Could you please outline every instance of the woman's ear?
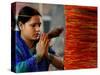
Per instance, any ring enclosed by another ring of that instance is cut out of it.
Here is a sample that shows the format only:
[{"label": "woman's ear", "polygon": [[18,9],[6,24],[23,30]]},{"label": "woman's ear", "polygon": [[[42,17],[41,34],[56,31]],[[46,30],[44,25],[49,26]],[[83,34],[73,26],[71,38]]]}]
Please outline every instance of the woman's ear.
[{"label": "woman's ear", "polygon": [[23,28],[23,23],[21,22],[19,22],[19,29],[22,30]]}]

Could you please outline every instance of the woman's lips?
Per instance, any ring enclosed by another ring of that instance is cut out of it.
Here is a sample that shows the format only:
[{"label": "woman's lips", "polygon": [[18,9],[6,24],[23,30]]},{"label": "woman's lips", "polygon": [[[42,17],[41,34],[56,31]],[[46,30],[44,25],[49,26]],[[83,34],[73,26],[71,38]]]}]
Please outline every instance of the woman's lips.
[{"label": "woman's lips", "polygon": [[40,38],[40,34],[38,33],[33,35],[38,38],[39,36]]}]

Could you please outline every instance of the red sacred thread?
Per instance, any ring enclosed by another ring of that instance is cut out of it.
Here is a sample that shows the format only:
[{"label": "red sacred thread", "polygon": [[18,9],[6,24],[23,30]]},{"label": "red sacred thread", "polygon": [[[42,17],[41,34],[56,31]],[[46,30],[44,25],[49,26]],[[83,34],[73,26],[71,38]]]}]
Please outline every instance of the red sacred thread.
[{"label": "red sacred thread", "polygon": [[64,69],[74,69],[91,68],[96,68],[97,66],[97,7],[83,6],[72,6],[68,5],[70,6],[64,6],[64,11],[66,22],[65,40],[64,57]]}]

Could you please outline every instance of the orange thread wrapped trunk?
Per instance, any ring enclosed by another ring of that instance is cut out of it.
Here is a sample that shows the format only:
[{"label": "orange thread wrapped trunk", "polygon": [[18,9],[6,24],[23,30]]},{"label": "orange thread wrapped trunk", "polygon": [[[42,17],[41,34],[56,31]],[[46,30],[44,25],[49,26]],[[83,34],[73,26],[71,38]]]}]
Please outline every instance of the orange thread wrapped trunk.
[{"label": "orange thread wrapped trunk", "polygon": [[74,69],[89,68],[96,68],[97,66],[97,9],[96,7],[80,6],[64,6],[64,11],[66,12],[64,12],[66,20],[66,25],[65,40],[64,61],[64,69]]}]

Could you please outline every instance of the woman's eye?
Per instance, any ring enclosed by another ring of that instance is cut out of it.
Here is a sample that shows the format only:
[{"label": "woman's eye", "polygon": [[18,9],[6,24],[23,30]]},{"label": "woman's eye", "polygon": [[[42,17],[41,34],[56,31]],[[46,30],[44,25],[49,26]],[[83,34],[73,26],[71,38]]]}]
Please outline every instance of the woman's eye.
[{"label": "woman's eye", "polygon": [[39,26],[40,28],[41,24],[41,23],[37,24],[32,24],[31,27]]},{"label": "woman's eye", "polygon": [[31,25],[31,27],[35,27],[35,25]]},{"label": "woman's eye", "polygon": [[32,25],[32,27],[35,27],[35,25]]},{"label": "woman's eye", "polygon": [[41,24],[41,23],[38,24],[40,28]]},{"label": "woman's eye", "polygon": [[38,24],[40,28],[41,25],[42,24]]}]

